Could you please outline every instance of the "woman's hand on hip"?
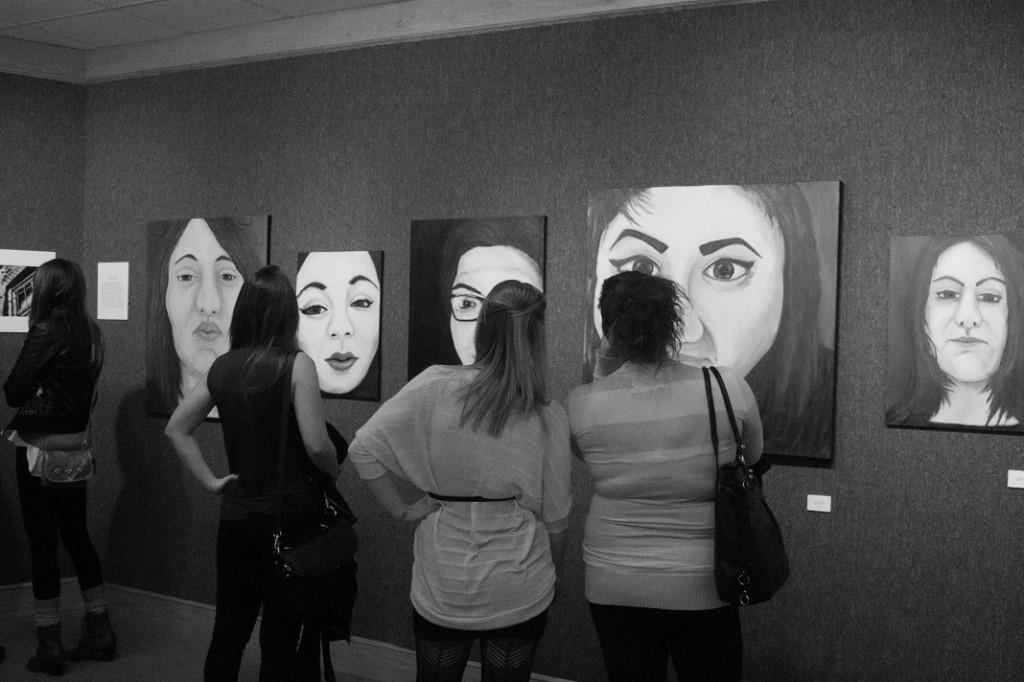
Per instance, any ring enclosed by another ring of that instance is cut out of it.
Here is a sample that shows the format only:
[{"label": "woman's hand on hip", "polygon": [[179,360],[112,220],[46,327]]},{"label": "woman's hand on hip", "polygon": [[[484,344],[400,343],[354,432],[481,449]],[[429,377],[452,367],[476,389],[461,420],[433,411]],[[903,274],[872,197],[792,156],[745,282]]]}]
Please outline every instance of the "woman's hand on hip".
[{"label": "woman's hand on hip", "polygon": [[209,491],[220,496],[222,494],[228,485],[230,483],[238,478],[238,474],[230,474],[225,476],[213,479],[207,486]]},{"label": "woman's hand on hip", "polygon": [[417,522],[430,514],[440,508],[440,503],[426,495],[425,495],[405,507],[400,517],[401,520],[413,522]]}]

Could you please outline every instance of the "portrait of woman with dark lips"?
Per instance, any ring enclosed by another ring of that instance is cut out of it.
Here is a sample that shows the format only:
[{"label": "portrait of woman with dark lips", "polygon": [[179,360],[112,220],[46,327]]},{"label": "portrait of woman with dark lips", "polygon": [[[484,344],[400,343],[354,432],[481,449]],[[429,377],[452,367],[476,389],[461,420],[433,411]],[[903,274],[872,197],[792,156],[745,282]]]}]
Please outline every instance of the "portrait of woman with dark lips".
[{"label": "portrait of woman with dark lips", "polygon": [[1024,432],[1024,373],[1021,369],[1024,309],[1024,254],[1011,236],[995,234],[974,236],[892,237],[890,261],[890,315],[887,423],[893,426],[973,429]]},{"label": "portrait of woman with dark lips", "polygon": [[299,254],[296,282],[296,297],[299,310],[298,346],[314,360],[321,392],[327,397],[373,400],[380,400],[380,355],[379,350],[382,284],[381,279],[383,256],[381,251],[322,251]]},{"label": "portrait of woman with dark lips", "polygon": [[241,284],[267,261],[268,217],[241,217],[194,218],[149,222],[148,238],[147,281],[147,410],[150,414],[169,415],[181,399],[208,370],[214,359],[228,350],[230,321]]},{"label": "portrait of woman with dark lips", "polygon": [[411,238],[409,379],[431,365],[469,365],[475,361],[474,339],[479,311],[485,297],[497,283],[507,280],[523,281],[544,292],[545,220],[543,216],[413,221]]},{"label": "portrait of woman with dark lips", "polygon": [[633,270],[674,280],[686,294],[682,343],[675,359],[694,366],[713,365],[727,367],[746,379],[753,390],[763,417],[767,453],[779,455],[824,459],[831,458],[834,427],[834,381],[835,298],[838,256],[839,182],[818,182],[797,184],[677,186],[607,190],[590,193],[588,221],[594,266],[586,286],[593,308],[585,339],[585,373],[598,375],[617,366],[613,358],[601,358],[602,328],[597,302],[602,283],[615,273]]}]

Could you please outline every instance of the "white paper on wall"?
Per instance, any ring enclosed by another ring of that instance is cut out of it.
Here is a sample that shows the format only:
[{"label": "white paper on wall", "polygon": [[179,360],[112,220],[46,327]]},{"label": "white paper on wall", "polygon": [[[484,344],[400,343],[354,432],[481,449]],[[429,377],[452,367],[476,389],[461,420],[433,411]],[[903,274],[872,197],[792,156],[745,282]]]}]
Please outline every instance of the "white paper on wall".
[{"label": "white paper on wall", "polygon": [[97,319],[116,320],[128,320],[129,262],[99,262],[97,266]]}]

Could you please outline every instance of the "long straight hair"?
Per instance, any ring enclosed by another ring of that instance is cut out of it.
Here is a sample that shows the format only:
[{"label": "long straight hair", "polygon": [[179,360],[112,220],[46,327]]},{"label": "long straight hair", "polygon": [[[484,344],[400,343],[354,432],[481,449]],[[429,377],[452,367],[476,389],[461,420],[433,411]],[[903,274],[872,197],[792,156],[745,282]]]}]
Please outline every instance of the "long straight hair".
[{"label": "long straight hair", "polygon": [[89,366],[94,379],[98,374],[103,365],[104,347],[102,336],[98,326],[89,318],[85,305],[86,287],[85,277],[80,267],[72,261],[61,258],[54,258],[40,265],[33,274],[32,299],[29,315],[29,325],[49,319],[59,308],[68,316],[70,325],[83,327],[88,330],[90,337],[90,357]]},{"label": "long straight hair", "polygon": [[275,265],[268,265],[257,270],[254,275],[243,284],[235,304],[230,326],[230,346],[232,350],[250,349],[245,365],[246,368],[268,357],[279,356],[279,364],[274,375],[274,382],[285,372],[288,363],[297,350],[296,333],[298,326],[298,310],[293,286],[287,276]]},{"label": "long straight hair", "polygon": [[545,377],[544,315],[546,304],[544,295],[532,285],[513,280],[507,280],[496,285],[484,301],[476,332],[475,343],[479,373],[462,391],[463,406],[461,424],[468,425],[474,430],[485,429],[491,436],[500,436],[511,417],[531,413],[547,403]]}]

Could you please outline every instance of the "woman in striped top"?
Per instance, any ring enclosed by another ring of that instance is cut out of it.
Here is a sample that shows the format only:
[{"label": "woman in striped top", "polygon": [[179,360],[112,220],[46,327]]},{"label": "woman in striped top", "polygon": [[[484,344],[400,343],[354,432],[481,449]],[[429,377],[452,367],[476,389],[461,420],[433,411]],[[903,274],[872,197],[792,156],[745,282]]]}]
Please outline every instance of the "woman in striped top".
[{"label": "woman in striped top", "polygon": [[[672,281],[635,272],[624,272],[607,279],[599,303],[609,352],[621,365],[596,382],[573,389],[568,403],[572,444],[594,480],[594,491],[586,521],[583,551],[586,570],[586,593],[611,682],[665,680],[670,655],[679,679],[740,680],[742,649],[738,609],[719,600],[714,579],[714,487],[716,466],[733,457],[734,441],[725,412],[718,418],[719,456],[715,462],[702,370],[670,359],[679,338],[683,294]],[[763,443],[760,415],[751,389],[740,376],[721,369],[746,445],[749,462],[759,460]]]}]

